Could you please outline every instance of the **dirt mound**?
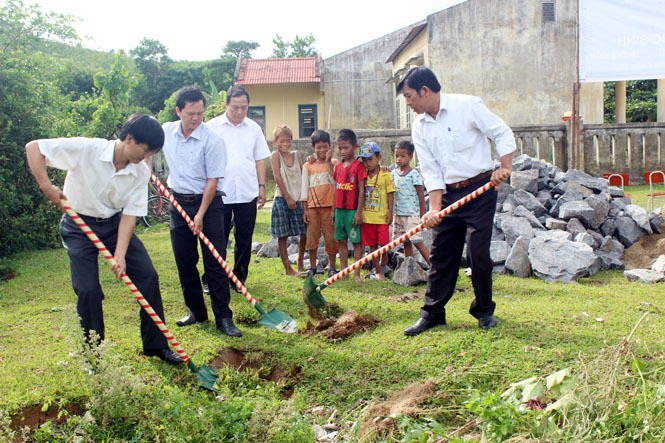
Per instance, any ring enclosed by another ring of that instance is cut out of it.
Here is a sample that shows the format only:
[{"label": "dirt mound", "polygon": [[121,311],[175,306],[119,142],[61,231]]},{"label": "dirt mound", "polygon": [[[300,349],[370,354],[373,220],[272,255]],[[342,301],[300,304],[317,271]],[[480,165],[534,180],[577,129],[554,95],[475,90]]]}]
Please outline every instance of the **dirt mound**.
[{"label": "dirt mound", "polygon": [[398,414],[412,417],[416,416],[421,412],[420,405],[426,400],[434,394],[436,385],[433,380],[429,380],[424,383],[417,383],[407,386],[404,390],[391,394],[386,401],[375,403],[369,407],[366,417],[362,423],[360,429],[361,435],[365,435],[369,433],[383,434],[397,428],[398,423],[394,417]]},{"label": "dirt mound", "polygon": [[376,317],[366,314],[358,314],[354,309],[343,314],[337,318],[328,318],[321,320],[315,325],[308,321],[306,328],[298,333],[303,334],[314,335],[319,333],[331,340],[338,340],[347,338],[352,335],[362,332],[368,329],[376,327],[380,322]]},{"label": "dirt mound", "polygon": [[213,369],[220,371],[224,366],[230,367],[239,372],[246,371],[253,375],[257,375],[259,379],[270,381],[274,383],[280,383],[284,386],[279,390],[284,398],[290,398],[293,394],[295,386],[300,380],[302,373],[302,367],[296,366],[289,369],[284,368],[278,364],[271,366],[264,363],[267,359],[265,354],[261,351],[245,351],[232,347],[227,347],[218,351],[218,356],[213,359],[209,364]]},{"label": "dirt mound", "polygon": [[650,269],[654,261],[661,255],[665,254],[665,234],[653,234],[641,237],[639,241],[625,250],[622,260],[627,270],[636,269]]},{"label": "dirt mound", "polygon": [[391,302],[392,301],[401,302],[406,302],[414,300],[422,300],[424,296],[424,290],[420,291],[415,291],[390,297]]},{"label": "dirt mound", "polygon": [[36,405],[23,408],[18,412],[11,416],[11,428],[18,429],[27,426],[34,430],[47,421],[54,421],[57,423],[64,423],[73,415],[79,416],[83,414],[83,410],[78,404],[72,403],[68,403],[61,408],[67,411],[67,414],[58,415],[61,410],[58,406],[50,406],[43,412],[43,405]]}]

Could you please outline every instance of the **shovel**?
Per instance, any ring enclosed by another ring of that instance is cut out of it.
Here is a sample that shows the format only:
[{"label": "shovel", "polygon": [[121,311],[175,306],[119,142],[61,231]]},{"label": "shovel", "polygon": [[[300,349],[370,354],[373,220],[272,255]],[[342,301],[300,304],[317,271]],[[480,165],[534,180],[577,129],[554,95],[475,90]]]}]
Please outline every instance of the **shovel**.
[{"label": "shovel", "polygon": [[[209,249],[232,281],[245,297],[261,315],[261,317],[258,323],[266,327],[274,329],[280,332],[289,333],[294,333],[297,329],[295,320],[286,314],[275,309],[267,313],[259,304],[256,299],[251,296],[247,289],[235,275],[210,241],[200,230],[197,235]],[[195,225],[189,216],[166,188],[155,175],[151,170],[151,178],[155,184],[174,206],[178,212],[182,215],[191,227]]]},{"label": "shovel", "polygon": [[[307,277],[304,283],[303,292],[303,298],[308,307],[315,309],[319,309],[327,304],[327,303],[321,294],[321,290],[370,261],[374,258],[401,244],[416,233],[424,229],[424,223],[421,223],[390,243],[364,257],[328,279],[321,284],[317,284],[313,275]],[[477,197],[491,188],[494,185],[490,182],[472,192],[466,196],[452,204],[436,215],[440,219]]]},{"label": "shovel", "polygon": [[[157,314],[133,283],[126,273],[122,273],[121,279],[129,288],[131,292],[135,295],[136,299],[161,331],[171,345],[185,362],[190,370],[197,376],[197,380],[200,386],[211,391],[215,392],[219,391],[217,384],[218,379],[217,372],[209,366],[205,365],[198,367],[195,365]],[[66,199],[62,198],[61,201],[63,211],[67,213],[74,222],[88,237],[98,249],[101,254],[112,265],[116,265],[117,263],[111,254],[101,241],[74,210],[69,206]]]}]

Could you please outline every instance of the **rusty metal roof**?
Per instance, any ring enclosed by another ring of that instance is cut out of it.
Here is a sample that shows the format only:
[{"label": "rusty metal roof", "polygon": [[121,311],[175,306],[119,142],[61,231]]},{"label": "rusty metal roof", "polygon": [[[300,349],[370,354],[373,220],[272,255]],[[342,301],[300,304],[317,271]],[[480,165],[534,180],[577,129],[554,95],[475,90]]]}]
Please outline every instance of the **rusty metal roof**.
[{"label": "rusty metal roof", "polygon": [[302,83],[321,83],[320,65],[320,61],[319,57],[303,57],[301,58],[280,58],[258,59],[241,59],[235,84],[240,85],[267,84]]},{"label": "rusty metal roof", "polygon": [[409,33],[400,44],[393,52],[386,61],[385,64],[394,61],[397,57],[427,26],[427,20],[423,20],[423,21],[416,23],[410,31]]}]

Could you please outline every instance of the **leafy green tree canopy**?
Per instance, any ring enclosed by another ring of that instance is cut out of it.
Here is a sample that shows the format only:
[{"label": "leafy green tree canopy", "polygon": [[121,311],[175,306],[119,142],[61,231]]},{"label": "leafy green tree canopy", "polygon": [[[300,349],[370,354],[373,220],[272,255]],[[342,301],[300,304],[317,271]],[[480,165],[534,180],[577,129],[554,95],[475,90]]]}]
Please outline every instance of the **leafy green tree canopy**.
[{"label": "leafy green tree canopy", "polygon": [[260,45],[258,42],[242,40],[236,41],[231,40],[227,42],[223,48],[223,54],[231,55],[237,58],[251,58],[251,51],[257,49]]},{"label": "leafy green tree canopy", "polygon": [[150,39],[144,37],[136,48],[130,50],[129,52],[130,56],[134,57],[138,61],[155,63],[172,61],[171,60],[168,55],[168,48],[158,40]]},{"label": "leafy green tree canopy", "polygon": [[312,33],[301,38],[297,33],[292,42],[283,40],[285,39],[277,33],[275,37],[272,41],[274,45],[273,52],[271,56],[273,58],[307,57],[312,57],[318,55],[318,51],[314,48],[315,38]]},{"label": "leafy green tree canopy", "polygon": [[[42,12],[37,5],[27,6],[19,0],[6,0],[0,8],[0,187],[3,191],[0,195],[0,218],[4,221],[0,226],[0,280],[11,274],[10,257],[18,251],[49,246],[57,244],[57,221],[61,214],[43,196],[26,166],[24,144],[33,139],[55,136],[54,129],[60,110],[66,99],[61,93],[57,83],[61,65],[57,59],[44,51],[48,39],[70,42],[77,40],[76,34],[70,25],[72,18],[66,15]],[[57,184],[63,176],[56,173],[51,176]]]},{"label": "leafy green tree canopy", "polygon": [[[626,122],[636,122],[657,121],[657,80],[634,80],[626,82]],[[604,117],[606,123],[616,123],[615,108],[615,82],[605,82],[604,87]]]},{"label": "leafy green tree canopy", "polygon": [[27,6],[20,0],[6,0],[5,5],[0,8],[0,70],[11,59],[16,59],[24,56],[26,52],[36,50],[43,44],[45,39],[73,42],[78,40],[78,36],[70,24],[73,20],[72,16],[50,12],[46,13],[40,10],[38,5]]}]

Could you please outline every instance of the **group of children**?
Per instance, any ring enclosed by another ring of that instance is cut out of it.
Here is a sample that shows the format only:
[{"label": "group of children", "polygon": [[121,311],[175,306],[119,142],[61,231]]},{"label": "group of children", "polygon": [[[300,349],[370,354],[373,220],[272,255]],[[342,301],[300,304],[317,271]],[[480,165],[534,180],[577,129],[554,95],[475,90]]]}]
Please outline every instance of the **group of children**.
[{"label": "group of children", "polygon": [[[360,147],[358,159],[355,154],[358,147],[356,134],[351,129],[341,129],[335,137],[340,160],[333,159],[330,135],[322,130],[315,130],[310,137],[314,155],[305,161],[299,158],[297,151],[291,151],[292,131],[285,125],[279,125],[274,132],[273,142],[276,148],[270,159],[277,185],[273,203],[270,232],[278,241],[278,250],[287,275],[303,277],[317,273],[317,252],[320,238],[322,233],[329,260],[328,276],[336,274],[336,256],[339,252],[341,269],[348,267],[348,241],[352,242],[354,262],[362,257],[363,247],[368,246],[371,252],[390,242],[389,224],[393,224],[393,238],[397,238],[416,226],[425,212],[423,182],[419,171],[410,166],[414,151],[413,143],[401,140],[395,147],[395,169],[389,172],[380,166],[381,148],[374,142],[365,143]],[[414,245],[429,264],[429,253],[419,232],[404,243],[405,256],[412,256]],[[291,236],[300,236],[297,266],[299,273],[292,269],[287,252],[287,239]],[[387,253],[373,259],[376,279],[384,282],[386,278],[382,265],[387,264]],[[304,270],[304,249],[309,251],[310,266]],[[355,282],[362,282],[360,270],[356,268],[354,275]]]}]

